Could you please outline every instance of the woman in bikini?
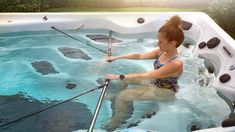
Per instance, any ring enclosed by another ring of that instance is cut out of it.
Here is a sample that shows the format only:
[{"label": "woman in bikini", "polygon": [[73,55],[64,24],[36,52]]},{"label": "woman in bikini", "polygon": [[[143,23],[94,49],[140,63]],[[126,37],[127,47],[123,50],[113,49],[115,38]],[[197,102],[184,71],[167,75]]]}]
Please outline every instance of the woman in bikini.
[{"label": "woman in bikini", "polygon": [[154,66],[154,70],[141,73],[132,73],[134,74],[119,75],[109,74],[105,77],[108,79],[119,79],[123,81],[130,82],[136,80],[133,82],[138,82],[142,84],[137,87],[121,91],[119,95],[115,98],[114,109],[114,113],[109,123],[106,128],[106,130],[111,131],[116,129],[122,123],[127,119],[130,118],[132,110],[128,108],[133,106],[133,101],[150,100],[169,100],[173,99],[176,92],[178,91],[179,87],[177,83],[177,79],[183,71],[183,61],[179,58],[177,48],[180,46],[184,39],[184,35],[183,31],[181,27],[181,18],[177,15],[175,15],[160,28],[157,35],[158,39],[158,46],[155,50],[148,52],[140,54],[134,54],[118,56],[111,56],[107,58],[107,61],[113,61],[119,59],[155,59]]}]

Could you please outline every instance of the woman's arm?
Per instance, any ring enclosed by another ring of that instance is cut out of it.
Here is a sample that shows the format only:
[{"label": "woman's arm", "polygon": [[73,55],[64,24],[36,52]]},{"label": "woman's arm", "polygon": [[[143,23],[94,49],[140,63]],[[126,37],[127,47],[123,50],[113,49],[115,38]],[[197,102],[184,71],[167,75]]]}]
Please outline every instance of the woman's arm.
[{"label": "woman's arm", "polygon": [[115,56],[111,56],[106,59],[108,61],[113,61],[117,59],[154,59],[159,55],[160,51],[160,49],[158,48],[152,51],[140,54],[131,54],[127,55]]},{"label": "woman's arm", "polygon": [[[174,76],[178,76],[182,72],[183,68],[183,62],[181,61],[175,60],[168,63],[168,64],[157,70],[155,70],[143,73],[137,73],[124,75],[125,77],[125,79],[142,78],[148,79],[159,78],[165,78]],[[110,74],[105,77],[108,79],[119,79],[119,75],[116,75]]]}]

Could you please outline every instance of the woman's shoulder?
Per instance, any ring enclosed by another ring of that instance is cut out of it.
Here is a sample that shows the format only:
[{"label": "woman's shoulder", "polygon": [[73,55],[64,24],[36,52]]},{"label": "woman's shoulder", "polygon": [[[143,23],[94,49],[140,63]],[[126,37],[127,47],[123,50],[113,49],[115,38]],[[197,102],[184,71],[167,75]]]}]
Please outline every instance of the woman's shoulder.
[{"label": "woman's shoulder", "polygon": [[179,57],[178,57],[174,59],[169,63],[172,63],[174,66],[179,67],[183,67],[183,63],[184,64],[182,59]]}]

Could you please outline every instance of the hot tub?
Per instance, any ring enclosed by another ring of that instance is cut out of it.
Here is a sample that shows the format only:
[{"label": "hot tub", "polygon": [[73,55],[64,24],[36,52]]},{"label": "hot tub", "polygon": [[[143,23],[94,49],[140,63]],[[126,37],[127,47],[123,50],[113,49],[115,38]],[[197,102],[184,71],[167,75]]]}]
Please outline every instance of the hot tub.
[{"label": "hot tub", "polygon": [[[171,12],[167,13],[4,13],[0,14],[0,40],[2,47],[2,51],[8,48],[8,42],[11,42],[10,38],[24,38],[24,36],[35,36],[59,35],[59,37],[66,37],[78,41],[82,41],[79,43],[88,43],[100,39],[98,38],[92,39],[92,35],[107,35],[111,33],[121,41],[114,42],[112,49],[114,55],[127,53],[133,49],[132,48],[122,51],[121,48],[131,46],[139,46],[136,44],[143,42],[148,42],[151,44],[139,49],[132,50],[138,52],[145,51],[152,49],[153,47],[152,43],[155,43],[156,35],[157,30],[162,26],[167,19],[176,14],[180,15],[183,20],[183,27],[186,38],[182,47],[181,45],[181,54],[188,52],[202,59],[208,72],[214,74],[214,79],[210,82],[210,86],[214,88],[219,95],[227,102],[227,106],[223,105],[224,109],[224,114],[220,114],[215,124],[206,126],[196,121],[188,120],[188,115],[184,118],[189,121],[188,126],[182,129],[186,131],[190,130],[191,125],[199,125],[203,129],[211,127],[219,127],[218,124],[228,117],[231,111],[233,113],[232,103],[235,99],[235,81],[233,81],[235,65],[234,60],[235,49],[234,40],[215,23],[210,17],[203,13],[197,12],[183,12],[185,13],[177,12],[178,13]],[[156,129],[153,122],[157,119],[145,119],[132,129],[162,131],[170,131],[174,130],[183,132],[180,128],[176,129],[173,127],[171,129],[167,129],[167,122],[173,124],[172,126],[177,126],[177,116],[174,116],[175,122],[170,121],[171,119],[163,121],[163,123],[157,123],[157,127]],[[30,92],[29,96],[42,101],[46,98],[50,98],[50,92],[43,93],[43,96]],[[100,112],[104,116],[111,116],[109,102],[107,102],[103,108],[104,110]],[[89,108],[94,110],[94,106],[89,105],[99,98],[97,97],[89,101],[85,98],[80,102],[88,102],[88,109]],[[66,40],[62,41],[57,40],[57,43],[64,47],[68,46],[73,43],[72,47],[76,47],[75,42],[72,42],[67,45]],[[10,91],[10,92],[6,89],[0,93],[7,95],[15,95],[22,90]],[[146,62],[142,69],[134,68],[136,70],[124,71],[127,72],[131,72],[151,68],[149,62]],[[178,111],[178,107],[174,107],[175,102],[163,105],[173,109],[173,111]],[[198,102],[194,100],[188,104],[193,108],[198,103],[203,106],[203,102]],[[65,100],[67,96],[59,96],[53,96],[53,100]],[[191,97],[181,92],[178,96],[178,99],[183,98],[189,98]],[[111,47],[107,46],[107,44],[96,42],[97,46],[105,47],[110,50]],[[40,42],[37,46],[47,47],[40,38],[36,40]],[[84,51],[89,57],[95,49],[94,49]],[[103,76],[106,66],[101,65],[102,69],[100,73]],[[20,46],[30,47],[30,45],[25,45],[24,44],[14,47],[14,49],[21,48]],[[163,112],[157,121],[165,117],[163,116],[168,114]],[[201,81],[201,85],[205,84],[207,80],[199,80],[196,81]],[[137,104],[136,108],[144,106],[146,104]],[[68,73],[65,72],[61,74],[68,78]],[[84,39],[84,37],[88,37],[90,34],[90,41]],[[50,60],[53,56],[47,57],[45,55],[46,60]],[[138,62],[130,62],[137,65],[142,65]],[[97,57],[102,57],[105,55],[97,54]],[[88,96],[91,98],[99,93]],[[100,129],[101,123],[95,128]],[[187,49],[187,46],[192,46],[192,49]],[[120,71],[107,70],[110,71],[119,73]],[[105,111],[105,109],[109,109],[108,115]],[[73,95],[75,94],[65,93],[65,95]],[[190,60],[187,65],[190,69]],[[53,78],[56,76],[47,76],[49,78]],[[35,57],[28,60],[34,61]],[[123,67],[129,65],[123,63]],[[115,50],[115,43],[117,43],[117,47]],[[58,65],[54,68],[60,69]],[[7,87],[9,86],[3,85],[0,87]],[[104,120],[108,118],[102,118],[99,120]],[[85,70],[86,71],[93,70],[91,69],[93,68]],[[87,81],[81,80],[79,83]],[[69,64],[65,63],[63,64],[69,66]],[[54,85],[52,82],[48,85]],[[84,60],[89,59],[87,56]],[[3,63],[8,60],[4,59]],[[60,56],[64,56],[60,52]],[[16,58],[17,59],[25,59],[23,58]],[[37,58],[42,62],[42,59]],[[210,120],[205,121],[210,123]],[[41,80],[40,84],[44,82]],[[126,126],[124,124],[123,130]],[[63,63],[62,61],[57,63]],[[74,60],[69,61],[74,62]],[[89,74],[84,74],[85,76]],[[192,108],[185,110],[186,111]]]}]

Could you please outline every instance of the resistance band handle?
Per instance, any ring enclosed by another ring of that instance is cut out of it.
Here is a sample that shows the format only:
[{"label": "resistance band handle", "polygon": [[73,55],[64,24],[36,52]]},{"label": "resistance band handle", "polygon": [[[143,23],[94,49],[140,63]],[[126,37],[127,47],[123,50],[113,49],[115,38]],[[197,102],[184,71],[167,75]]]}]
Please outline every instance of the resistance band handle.
[{"label": "resistance band handle", "polygon": [[104,84],[97,87],[97,90],[101,89],[108,85],[110,81],[110,79],[106,79]]},{"label": "resistance band handle", "polygon": [[[109,57],[113,54],[111,52],[108,52],[108,57]],[[111,60],[105,60],[109,63],[111,63],[113,61]]]},{"label": "resistance band handle", "polygon": [[110,80],[111,79],[106,79],[105,82],[105,86],[109,84]]}]

